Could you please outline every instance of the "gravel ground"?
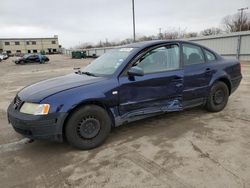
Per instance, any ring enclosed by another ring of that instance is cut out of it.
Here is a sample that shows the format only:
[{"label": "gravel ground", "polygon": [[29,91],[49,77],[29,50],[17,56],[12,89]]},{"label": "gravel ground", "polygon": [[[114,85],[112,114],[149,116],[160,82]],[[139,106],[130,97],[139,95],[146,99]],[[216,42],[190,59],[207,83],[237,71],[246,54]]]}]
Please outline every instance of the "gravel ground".
[{"label": "gravel ground", "polygon": [[82,67],[89,63],[92,59],[74,60],[66,56],[55,55],[48,57],[52,60],[47,64],[16,65],[9,60],[0,63],[0,177],[1,187],[108,187],[187,187],[250,187],[250,86],[250,63],[242,63],[243,80],[239,88],[230,98],[228,105],[221,113],[209,113],[202,109],[198,108],[178,113],[171,113],[128,124],[113,130],[105,144],[98,148],[87,151],[76,150],[65,143],[56,143],[45,141],[35,141],[29,144],[28,140],[17,134],[7,122],[6,115],[6,109],[18,90],[25,86],[38,81],[72,72],[74,67]]}]

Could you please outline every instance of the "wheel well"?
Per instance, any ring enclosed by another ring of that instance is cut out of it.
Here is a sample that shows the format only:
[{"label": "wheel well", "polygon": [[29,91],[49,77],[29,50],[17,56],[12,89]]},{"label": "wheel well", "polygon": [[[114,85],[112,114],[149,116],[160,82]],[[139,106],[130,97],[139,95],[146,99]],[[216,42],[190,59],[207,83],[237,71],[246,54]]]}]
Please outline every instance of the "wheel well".
[{"label": "wheel well", "polygon": [[84,102],[83,102],[79,104],[69,111],[67,116],[64,121],[62,131],[64,141],[65,139],[65,130],[66,124],[69,119],[74,112],[78,109],[84,106],[89,105],[96,105],[101,107],[106,111],[107,111],[108,114],[110,118],[112,123],[112,127],[114,127],[115,123],[114,117],[112,113],[106,105],[101,102],[97,101],[86,101]]},{"label": "wheel well", "polygon": [[224,82],[227,86],[229,91],[229,96],[231,93],[231,85],[230,81],[226,78],[219,78],[221,79],[217,80],[218,81]]}]

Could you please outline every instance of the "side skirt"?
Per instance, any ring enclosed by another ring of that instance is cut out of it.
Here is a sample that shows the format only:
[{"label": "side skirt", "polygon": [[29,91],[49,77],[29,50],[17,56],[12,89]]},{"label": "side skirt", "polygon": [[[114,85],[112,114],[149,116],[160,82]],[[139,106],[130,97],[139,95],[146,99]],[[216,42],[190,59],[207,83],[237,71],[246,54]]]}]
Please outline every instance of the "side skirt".
[{"label": "side skirt", "polygon": [[194,99],[186,101],[183,102],[183,109],[187,109],[199,106],[205,105],[206,101],[206,99],[204,98],[197,98],[199,99]]},{"label": "side skirt", "polygon": [[148,114],[139,115],[130,117],[123,117],[119,116],[115,118],[115,127],[121,126],[121,125],[136,121],[151,117],[162,114],[164,114],[164,112],[163,111],[159,111],[161,112],[157,112]]}]

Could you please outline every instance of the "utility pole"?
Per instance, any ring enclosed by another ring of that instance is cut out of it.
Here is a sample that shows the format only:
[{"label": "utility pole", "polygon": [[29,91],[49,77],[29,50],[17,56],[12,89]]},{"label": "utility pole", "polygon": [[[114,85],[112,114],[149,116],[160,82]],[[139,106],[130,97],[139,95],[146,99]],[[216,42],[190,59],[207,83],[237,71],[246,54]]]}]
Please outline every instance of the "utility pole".
[{"label": "utility pole", "polygon": [[241,8],[237,10],[240,11],[240,32],[242,29],[243,15],[243,11],[248,9],[248,7],[244,7],[246,8]]},{"label": "utility pole", "polygon": [[135,13],[134,4],[134,0],[132,0],[132,6],[133,20],[133,41],[135,42],[136,41],[135,36]]}]

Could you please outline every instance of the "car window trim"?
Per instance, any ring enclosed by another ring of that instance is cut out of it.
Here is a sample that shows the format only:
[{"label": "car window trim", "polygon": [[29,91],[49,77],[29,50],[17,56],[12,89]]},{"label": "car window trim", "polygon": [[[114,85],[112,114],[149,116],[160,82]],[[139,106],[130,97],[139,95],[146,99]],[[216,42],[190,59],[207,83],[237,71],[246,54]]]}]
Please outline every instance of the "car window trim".
[{"label": "car window trim", "polygon": [[127,76],[127,72],[129,68],[131,68],[134,63],[135,63],[142,57],[147,53],[150,51],[151,51],[157,48],[164,47],[168,45],[177,45],[179,48],[179,53],[180,51],[179,56],[180,56],[179,59],[179,69],[167,70],[154,72],[152,73],[147,73],[143,74],[146,75],[158,73],[167,72],[172,71],[181,70],[183,69],[182,65],[181,56],[181,43],[179,42],[169,42],[167,43],[161,44],[149,47],[145,49],[144,49],[136,54],[132,60],[128,63],[126,67],[122,72],[120,75],[121,76]]}]

